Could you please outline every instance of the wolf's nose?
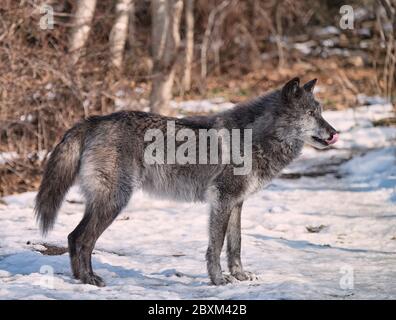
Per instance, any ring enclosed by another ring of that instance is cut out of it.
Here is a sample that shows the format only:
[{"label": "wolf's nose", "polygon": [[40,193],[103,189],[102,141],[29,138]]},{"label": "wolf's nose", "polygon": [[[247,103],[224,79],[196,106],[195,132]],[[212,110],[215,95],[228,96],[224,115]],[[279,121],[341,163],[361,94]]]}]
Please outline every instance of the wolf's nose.
[{"label": "wolf's nose", "polygon": [[333,144],[337,142],[339,137],[339,134],[337,133],[333,133],[335,134],[331,134],[330,138],[325,141],[329,144]]}]

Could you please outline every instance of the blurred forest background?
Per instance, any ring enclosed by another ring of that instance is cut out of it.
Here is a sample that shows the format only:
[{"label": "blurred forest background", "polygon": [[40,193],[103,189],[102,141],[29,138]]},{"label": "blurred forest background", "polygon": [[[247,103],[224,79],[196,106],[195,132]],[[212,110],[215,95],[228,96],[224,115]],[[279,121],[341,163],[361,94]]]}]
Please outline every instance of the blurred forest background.
[{"label": "blurred forest background", "polygon": [[[396,27],[396,0],[364,0],[360,1],[316,0],[111,0],[104,1],[88,0],[0,0],[0,153],[18,155],[0,162],[0,195],[35,189],[38,184],[44,158],[67,129],[80,119],[96,114],[104,114],[121,110],[140,110],[157,112],[170,115],[196,113],[193,109],[178,110],[173,101],[212,99],[222,97],[224,101],[239,102],[261,94],[280,85],[292,77],[299,76],[305,80],[319,78],[318,95],[326,109],[339,109],[372,103],[382,98],[395,103]],[[353,29],[340,29],[341,9],[344,4],[354,7]]]}]

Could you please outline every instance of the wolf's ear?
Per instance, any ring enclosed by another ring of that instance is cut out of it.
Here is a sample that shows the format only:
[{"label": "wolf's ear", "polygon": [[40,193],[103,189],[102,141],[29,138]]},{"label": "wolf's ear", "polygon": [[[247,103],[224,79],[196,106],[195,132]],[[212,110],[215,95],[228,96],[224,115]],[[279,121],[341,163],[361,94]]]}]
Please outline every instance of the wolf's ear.
[{"label": "wolf's ear", "polygon": [[299,87],[300,81],[301,80],[297,77],[294,78],[286,83],[282,89],[282,95],[285,99],[289,101],[294,98],[299,97],[301,92],[301,88]]},{"label": "wolf's ear", "polygon": [[305,84],[303,86],[304,90],[308,92],[313,92],[313,90],[317,82],[317,81],[316,77],[315,79],[309,81]]}]

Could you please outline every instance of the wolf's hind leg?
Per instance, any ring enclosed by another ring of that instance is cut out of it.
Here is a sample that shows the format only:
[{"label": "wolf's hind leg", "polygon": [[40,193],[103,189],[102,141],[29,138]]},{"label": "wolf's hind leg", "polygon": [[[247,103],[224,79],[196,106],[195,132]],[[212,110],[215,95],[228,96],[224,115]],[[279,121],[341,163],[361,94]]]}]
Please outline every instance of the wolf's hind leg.
[{"label": "wolf's hind leg", "polygon": [[105,284],[103,280],[93,272],[91,260],[91,256],[96,242],[99,237],[115,219],[128,202],[132,192],[132,188],[124,186],[116,191],[105,194],[102,193],[92,197],[88,196],[85,214],[81,222],[72,233],[68,236],[69,244],[69,249],[73,273],[75,277],[79,279],[84,283],[99,286],[104,286]]},{"label": "wolf's hind leg", "polygon": [[252,273],[243,270],[241,259],[241,213],[243,202],[240,202],[233,207],[230,217],[228,225],[227,234],[227,249],[228,267],[230,272],[232,276],[241,281],[248,280],[254,280],[258,278]]},{"label": "wolf's hind leg", "polygon": [[90,219],[90,215],[87,214],[87,210],[86,210],[83,218],[77,226],[73,231],[73,232],[68,235],[68,244],[71,267],[73,274],[76,279],[80,279],[80,266],[78,254],[80,250],[80,246],[77,246],[76,240],[82,233],[85,229]]}]

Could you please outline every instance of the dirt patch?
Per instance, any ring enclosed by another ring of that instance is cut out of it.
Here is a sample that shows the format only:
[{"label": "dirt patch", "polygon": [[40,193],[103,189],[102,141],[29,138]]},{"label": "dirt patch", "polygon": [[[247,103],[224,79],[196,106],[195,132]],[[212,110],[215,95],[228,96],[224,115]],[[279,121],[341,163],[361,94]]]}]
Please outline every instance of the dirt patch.
[{"label": "dirt patch", "polygon": [[389,118],[381,119],[373,122],[373,125],[376,126],[396,126],[396,117],[391,117]]},{"label": "dirt patch", "polygon": [[306,230],[310,233],[318,233],[322,231],[322,230],[326,228],[326,226],[321,224],[322,225],[316,226],[306,226]]},{"label": "dirt patch", "polygon": [[41,246],[45,247],[45,249],[43,250],[35,250],[37,251],[44,255],[54,256],[59,255],[63,255],[63,254],[68,252],[68,248],[66,247],[60,247],[58,246],[45,243],[42,243]]},{"label": "dirt patch", "polygon": [[335,176],[337,178],[343,178],[339,171],[339,166],[348,161],[356,154],[361,154],[361,152],[351,152],[349,155],[341,157],[334,157],[324,160],[319,163],[314,162],[307,168],[300,171],[296,168],[294,172],[282,173],[280,177],[282,179],[298,179],[302,177],[308,177],[313,178],[325,176],[330,174]]},{"label": "dirt patch", "polygon": [[282,179],[298,179],[302,177],[313,177],[311,178],[317,177],[324,176],[328,174],[334,174],[334,176],[337,172],[337,170],[328,170],[326,171],[301,172],[289,173],[284,173],[279,177]]}]

